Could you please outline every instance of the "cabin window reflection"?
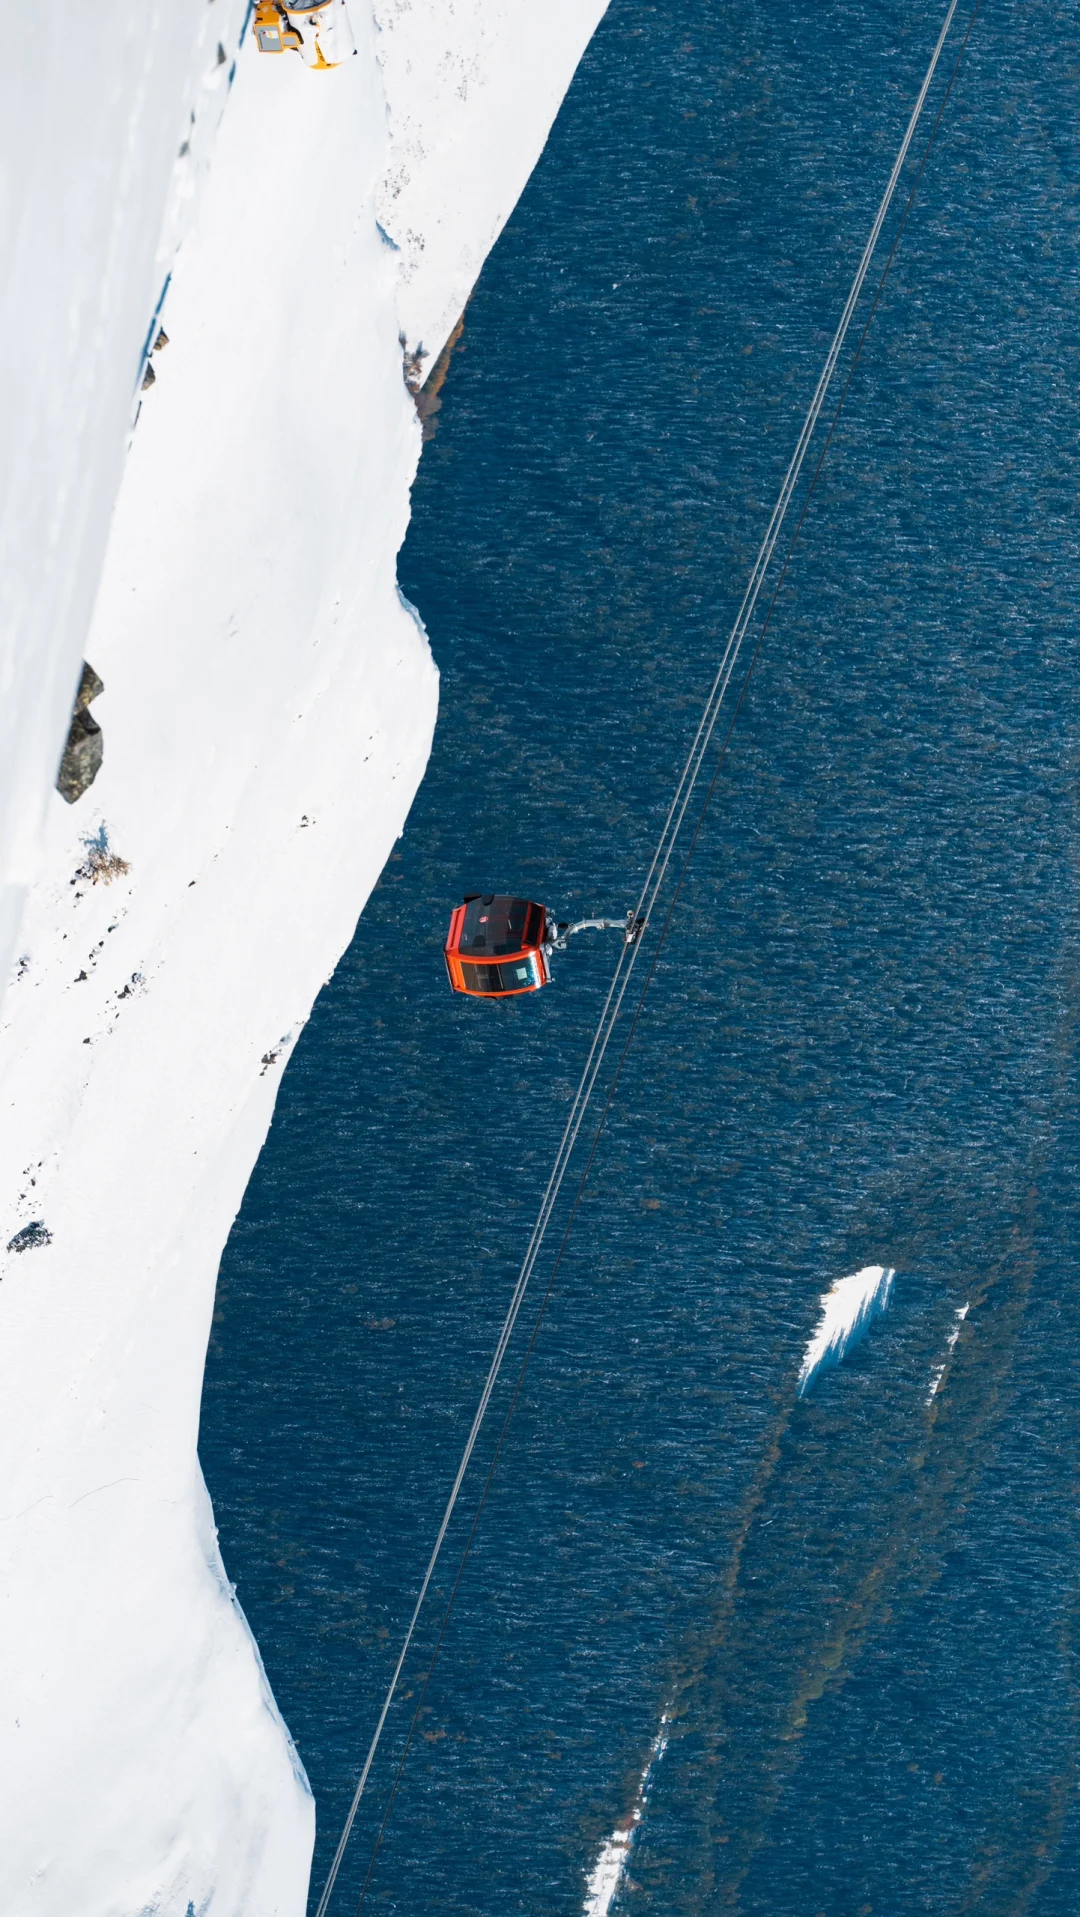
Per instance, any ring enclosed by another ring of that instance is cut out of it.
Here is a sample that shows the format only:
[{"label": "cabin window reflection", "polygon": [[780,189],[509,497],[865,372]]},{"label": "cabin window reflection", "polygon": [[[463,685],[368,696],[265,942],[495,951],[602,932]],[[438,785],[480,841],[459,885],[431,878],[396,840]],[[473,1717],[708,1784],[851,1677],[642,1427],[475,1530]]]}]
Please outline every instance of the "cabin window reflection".
[{"label": "cabin window reflection", "polygon": [[522,960],[502,964],[497,968],[503,983],[503,989],[515,990],[539,984],[536,968],[536,962],[532,957]]},{"label": "cabin window reflection", "polygon": [[502,896],[475,898],[468,903],[461,929],[460,946],[461,951],[483,951],[493,956],[520,951],[523,945],[529,902]]},{"label": "cabin window reflection", "polygon": [[494,994],[537,987],[541,983],[535,958],[528,957],[500,964],[477,964],[469,961],[462,965],[466,989],[474,992]]}]

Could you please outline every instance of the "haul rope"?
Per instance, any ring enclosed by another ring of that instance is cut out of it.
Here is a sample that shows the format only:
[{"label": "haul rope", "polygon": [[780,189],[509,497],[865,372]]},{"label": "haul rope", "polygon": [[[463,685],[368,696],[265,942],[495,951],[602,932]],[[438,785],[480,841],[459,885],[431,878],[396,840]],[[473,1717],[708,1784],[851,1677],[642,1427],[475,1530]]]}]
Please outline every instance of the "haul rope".
[{"label": "haul rope", "polygon": [[[647,930],[841,354],[859,298],[950,31],[959,0],[951,0],[764,535],[734,623],[708,694],[635,909],[628,917],[642,920]],[[641,949],[641,938],[623,944],[604,1002],[457,1470],[314,1917],[325,1917],[405,1661],[530,1281]],[[596,1130],[555,1263],[437,1640],[440,1643],[558,1266],[585,1187],[619,1074],[643,1006],[725,755],[733,727],[925,163],[982,0],[977,1],[767,612]],[[362,1905],[388,1815],[388,1805],[360,1898]],[[400,1777],[404,1753],[393,1786],[391,1803]]]}]

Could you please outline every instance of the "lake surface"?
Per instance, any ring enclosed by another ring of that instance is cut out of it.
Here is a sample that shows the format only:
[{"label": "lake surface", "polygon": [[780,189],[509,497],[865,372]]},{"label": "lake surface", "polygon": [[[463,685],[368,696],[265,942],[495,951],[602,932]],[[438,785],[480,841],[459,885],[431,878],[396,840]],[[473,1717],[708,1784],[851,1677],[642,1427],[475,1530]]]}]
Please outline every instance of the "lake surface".
[{"label": "lake surface", "polygon": [[[1078,1011],[1080,1007],[1080,269],[1080,35],[1075,14],[1046,0],[985,0],[784,588],[612,1109],[466,1571],[364,1908],[418,1915],[571,1917],[601,1845],[629,1813],[663,1715],[672,1717],[615,1911],[786,1917],[1073,1917],[1080,1899],[1080,1528]],[[580,937],[546,993],[489,1006],[450,998],[439,952],[450,907],[467,890],[515,889],[571,914],[622,914],[635,895],[944,10],[806,0],[613,0],[528,188],[475,291],[420,472],[401,573],[442,669],[442,710],[431,765],[403,838],[286,1072],[273,1128],[223,1259],[200,1442],[225,1557],[318,1800],[317,1897],[426,1560],[615,956],[611,934]],[[896,1267],[891,1303],[853,1355],[797,1401],[794,1382],[827,1285],[869,1262]],[[331,1911],[352,1913],[442,1606],[423,1619]],[[444,1602],[530,1326],[523,1323],[438,1576]]]}]

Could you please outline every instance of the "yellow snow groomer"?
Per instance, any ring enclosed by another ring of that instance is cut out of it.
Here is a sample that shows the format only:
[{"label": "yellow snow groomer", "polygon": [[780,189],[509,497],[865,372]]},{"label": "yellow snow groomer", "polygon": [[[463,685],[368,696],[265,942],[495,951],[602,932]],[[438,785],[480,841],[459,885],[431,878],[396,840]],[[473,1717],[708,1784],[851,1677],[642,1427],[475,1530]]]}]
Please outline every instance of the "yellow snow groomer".
[{"label": "yellow snow groomer", "polygon": [[328,70],[339,65],[356,50],[344,0],[255,0],[253,30],[258,48],[263,54],[296,50],[309,68]]}]

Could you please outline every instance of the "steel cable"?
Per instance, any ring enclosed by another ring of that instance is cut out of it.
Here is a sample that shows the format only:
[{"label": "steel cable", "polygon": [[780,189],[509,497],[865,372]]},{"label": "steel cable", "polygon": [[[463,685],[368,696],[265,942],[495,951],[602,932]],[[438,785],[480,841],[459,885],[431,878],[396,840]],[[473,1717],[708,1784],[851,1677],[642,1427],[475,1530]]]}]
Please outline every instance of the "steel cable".
[{"label": "steel cable", "polygon": [[[954,19],[959,0],[951,0],[716,673],[633,913],[648,928],[886,218]],[[398,1683],[523,1302],[641,947],[641,939],[621,948],[434,1543],[314,1917],[325,1917]],[[740,708],[899,238],[898,232],[770,602],[603,1108],[439,1635],[440,1642],[556,1273],[592,1166],[610,1104],[705,818]],[[946,101],[978,11],[978,0],[947,90]],[[914,184],[916,188],[944,109],[944,100]],[[914,187],[899,230],[902,232],[914,196]],[[387,1818],[385,1817],[373,1852],[372,1865]],[[370,1864],[361,1897],[362,1904],[370,1880]]]}]

